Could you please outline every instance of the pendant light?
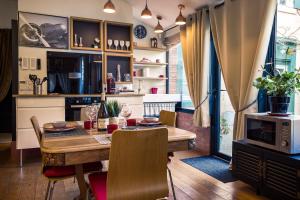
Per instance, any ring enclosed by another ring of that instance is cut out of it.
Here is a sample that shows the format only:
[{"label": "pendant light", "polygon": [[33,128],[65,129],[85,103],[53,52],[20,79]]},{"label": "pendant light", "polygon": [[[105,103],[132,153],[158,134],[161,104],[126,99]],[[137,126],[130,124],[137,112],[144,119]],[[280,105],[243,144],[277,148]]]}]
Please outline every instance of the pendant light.
[{"label": "pendant light", "polygon": [[154,31],[156,33],[163,33],[164,30],[163,29],[162,25],[160,24],[160,20],[162,20],[162,17],[161,16],[157,16],[158,23],[155,28]]},{"label": "pendant light", "polygon": [[111,0],[108,0],[105,4],[103,10],[105,13],[115,13],[116,12],[115,7]]},{"label": "pendant light", "polygon": [[181,25],[185,25],[186,23],[186,19],[182,14],[182,9],[186,8],[185,7],[183,4],[179,4],[178,7],[180,10],[179,16],[176,18],[176,20],[175,24],[181,26]]},{"label": "pendant light", "polygon": [[149,0],[146,0],[146,5],[144,9],[141,14],[141,17],[145,19],[149,19],[152,18],[152,14],[149,8],[148,9],[147,1]]}]

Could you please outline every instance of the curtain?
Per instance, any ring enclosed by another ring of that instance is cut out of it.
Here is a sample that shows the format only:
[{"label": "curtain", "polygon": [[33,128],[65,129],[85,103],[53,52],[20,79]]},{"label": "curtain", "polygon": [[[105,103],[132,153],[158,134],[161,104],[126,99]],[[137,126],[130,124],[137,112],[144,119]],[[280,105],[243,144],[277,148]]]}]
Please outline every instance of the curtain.
[{"label": "curtain", "polygon": [[210,7],[210,19],[213,38],[219,62],[220,63],[225,84],[232,105],[235,111],[234,136],[234,140],[243,139],[243,134],[244,114],[255,111],[254,107],[258,91],[253,86],[253,82],[257,77],[262,75],[261,65],[264,65],[271,33],[273,21],[276,10],[276,0],[225,0],[223,6],[217,7]]},{"label": "curtain", "polygon": [[194,121],[194,125],[202,127],[210,127],[209,104],[208,92],[209,80],[209,70],[210,34],[209,16],[207,10],[203,9],[198,11],[194,14],[188,17],[186,26],[181,29],[180,37],[182,46],[184,65],[189,92],[191,99],[195,108],[193,119]]},{"label": "curtain", "polygon": [[0,103],[6,97],[10,88],[11,83],[12,79],[12,31],[9,29],[0,29]]}]

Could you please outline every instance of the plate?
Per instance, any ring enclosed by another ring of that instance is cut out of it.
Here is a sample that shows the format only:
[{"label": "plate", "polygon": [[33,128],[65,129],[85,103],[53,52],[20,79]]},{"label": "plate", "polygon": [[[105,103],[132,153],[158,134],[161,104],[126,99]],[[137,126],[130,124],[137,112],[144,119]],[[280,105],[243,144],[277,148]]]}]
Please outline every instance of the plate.
[{"label": "plate", "polygon": [[144,126],[152,126],[161,125],[161,122],[147,122],[141,121],[143,122],[139,122],[139,125]]},{"label": "plate", "polygon": [[68,124],[64,127],[60,128],[55,128],[52,123],[49,123],[45,124],[43,128],[45,132],[65,132],[73,130],[79,127],[78,126],[78,125],[74,123],[66,123]]},{"label": "plate", "polygon": [[287,113],[274,113],[268,112],[268,115],[273,116],[278,116],[285,117],[293,114],[289,112]]}]

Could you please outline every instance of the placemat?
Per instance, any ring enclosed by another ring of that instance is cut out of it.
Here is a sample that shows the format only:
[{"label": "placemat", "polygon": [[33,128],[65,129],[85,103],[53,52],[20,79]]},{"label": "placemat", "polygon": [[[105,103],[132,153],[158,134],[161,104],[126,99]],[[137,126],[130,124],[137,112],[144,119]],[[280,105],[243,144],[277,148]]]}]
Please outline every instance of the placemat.
[{"label": "placemat", "polygon": [[87,134],[85,129],[84,129],[80,127],[75,129],[74,130],[61,132],[45,132],[45,138],[60,137],[76,136],[85,135]]}]

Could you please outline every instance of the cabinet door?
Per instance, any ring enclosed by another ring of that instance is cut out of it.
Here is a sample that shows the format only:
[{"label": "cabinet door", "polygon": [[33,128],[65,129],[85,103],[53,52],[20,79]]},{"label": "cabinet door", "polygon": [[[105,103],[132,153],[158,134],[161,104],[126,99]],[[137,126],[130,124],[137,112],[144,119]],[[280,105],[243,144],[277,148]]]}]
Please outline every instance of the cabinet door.
[{"label": "cabinet door", "polygon": [[286,156],[284,157],[279,156],[278,154],[274,156],[274,155],[266,153],[264,157],[264,164],[263,162],[264,169],[263,173],[264,181],[263,185],[264,185],[263,191],[269,194],[277,199],[300,199],[299,186],[299,176],[297,172],[299,168],[295,163],[291,162],[291,160],[287,159]]},{"label": "cabinet door", "polygon": [[262,181],[262,154],[256,149],[250,147],[246,145],[239,144],[234,142],[233,145],[233,154],[232,158],[233,164],[233,172],[236,177],[257,188],[258,189],[260,188]]}]

